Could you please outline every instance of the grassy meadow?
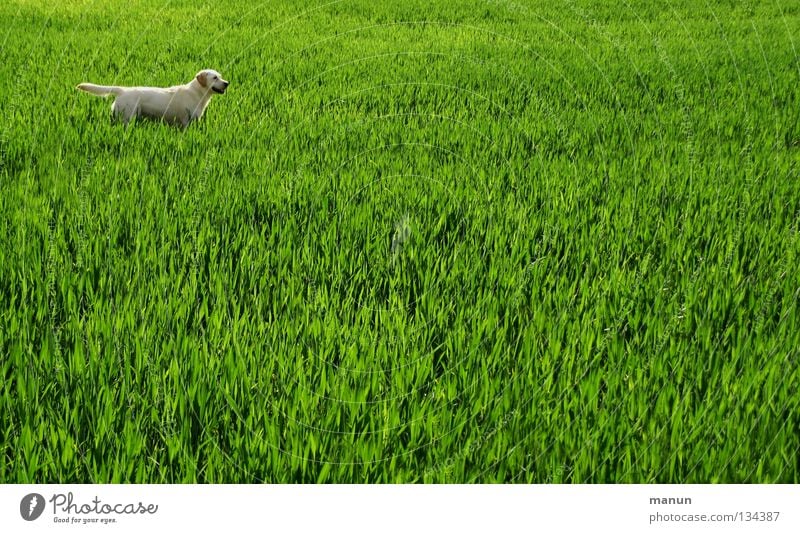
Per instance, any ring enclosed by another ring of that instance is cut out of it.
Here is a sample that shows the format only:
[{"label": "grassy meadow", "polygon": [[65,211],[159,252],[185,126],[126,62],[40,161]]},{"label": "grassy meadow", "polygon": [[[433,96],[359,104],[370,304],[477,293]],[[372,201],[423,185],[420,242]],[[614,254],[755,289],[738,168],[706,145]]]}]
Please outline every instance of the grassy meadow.
[{"label": "grassy meadow", "polygon": [[[9,0],[0,5],[0,424],[0,483],[216,482],[800,483],[800,3],[786,0],[630,2],[505,0],[422,1],[78,0]],[[110,102],[75,90],[77,83],[167,86],[187,82],[200,68],[217,68],[232,86],[212,100],[203,120],[184,131],[153,122],[125,128],[110,121]]]}]

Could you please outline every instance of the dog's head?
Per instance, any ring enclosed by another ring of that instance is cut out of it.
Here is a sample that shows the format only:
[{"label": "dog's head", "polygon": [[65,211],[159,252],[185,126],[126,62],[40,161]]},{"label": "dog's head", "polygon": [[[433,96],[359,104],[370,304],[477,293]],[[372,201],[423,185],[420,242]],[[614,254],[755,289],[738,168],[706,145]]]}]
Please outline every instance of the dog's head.
[{"label": "dog's head", "polygon": [[197,73],[195,79],[204,90],[210,90],[218,94],[224,94],[229,84],[230,83],[222,78],[219,72],[211,69],[206,69]]}]

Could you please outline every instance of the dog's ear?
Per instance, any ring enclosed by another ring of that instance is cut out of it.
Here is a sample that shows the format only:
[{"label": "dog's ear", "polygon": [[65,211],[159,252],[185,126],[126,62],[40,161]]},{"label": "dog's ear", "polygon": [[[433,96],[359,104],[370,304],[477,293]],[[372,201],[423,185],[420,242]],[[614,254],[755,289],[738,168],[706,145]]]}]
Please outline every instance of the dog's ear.
[{"label": "dog's ear", "polygon": [[201,72],[196,75],[196,79],[201,86],[201,87],[205,88],[207,87],[206,78],[206,74],[205,72]]}]

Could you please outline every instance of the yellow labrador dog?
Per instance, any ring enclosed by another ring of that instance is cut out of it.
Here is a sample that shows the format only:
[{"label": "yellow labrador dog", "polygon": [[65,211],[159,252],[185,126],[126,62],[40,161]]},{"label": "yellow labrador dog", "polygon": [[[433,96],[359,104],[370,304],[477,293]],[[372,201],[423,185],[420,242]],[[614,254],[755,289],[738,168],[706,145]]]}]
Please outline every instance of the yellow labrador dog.
[{"label": "yellow labrador dog", "polygon": [[185,127],[202,116],[214,93],[224,94],[229,84],[217,71],[208,69],[199,72],[192,81],[186,84],[167,88],[103,86],[90,83],[81,83],[76,88],[91,94],[104,97],[114,94],[115,100],[112,106],[112,114],[126,125],[135,118],[145,118],[155,120],[162,120],[170,124]]}]

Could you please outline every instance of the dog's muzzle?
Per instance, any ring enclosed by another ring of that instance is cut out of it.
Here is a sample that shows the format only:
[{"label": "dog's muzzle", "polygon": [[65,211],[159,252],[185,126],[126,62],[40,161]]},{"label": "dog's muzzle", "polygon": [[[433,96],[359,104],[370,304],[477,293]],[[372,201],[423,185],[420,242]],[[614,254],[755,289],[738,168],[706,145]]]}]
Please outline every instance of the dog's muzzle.
[{"label": "dog's muzzle", "polygon": [[222,88],[221,89],[216,86],[212,86],[212,91],[218,94],[224,94],[229,84],[229,82],[224,82],[224,84]]}]

